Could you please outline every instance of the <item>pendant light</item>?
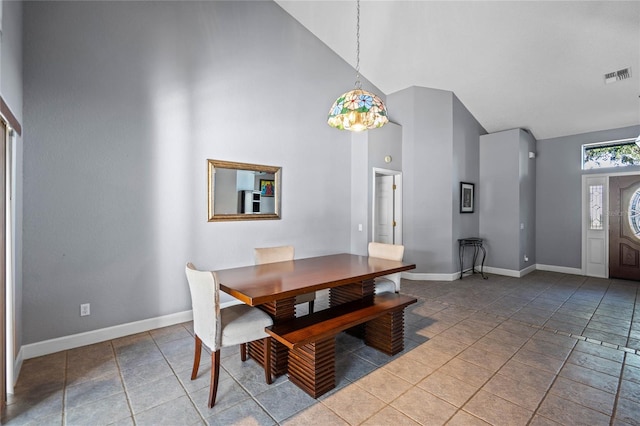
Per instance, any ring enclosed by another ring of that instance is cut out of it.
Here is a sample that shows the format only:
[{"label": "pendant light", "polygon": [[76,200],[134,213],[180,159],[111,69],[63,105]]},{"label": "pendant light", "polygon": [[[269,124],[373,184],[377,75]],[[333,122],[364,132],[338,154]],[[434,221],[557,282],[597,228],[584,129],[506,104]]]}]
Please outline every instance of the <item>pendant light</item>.
[{"label": "pendant light", "polygon": [[357,0],[357,4],[356,49],[357,53],[356,68],[356,80],[354,89],[339,96],[331,108],[328,115],[328,124],[332,127],[342,130],[359,131],[381,127],[389,121],[387,115],[386,107],[381,99],[376,95],[361,88],[359,68],[360,58],[360,0]]}]

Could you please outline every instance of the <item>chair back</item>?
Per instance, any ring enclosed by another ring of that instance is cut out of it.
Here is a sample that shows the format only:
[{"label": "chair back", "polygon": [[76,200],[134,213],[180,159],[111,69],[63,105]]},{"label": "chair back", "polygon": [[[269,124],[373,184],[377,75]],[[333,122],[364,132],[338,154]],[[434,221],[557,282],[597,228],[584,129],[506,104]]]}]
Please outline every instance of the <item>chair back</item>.
[{"label": "chair back", "polygon": [[[404,252],[404,245],[398,245],[374,242],[370,242],[368,246],[368,255],[372,257],[390,260],[402,261]],[[395,273],[382,277],[395,282],[396,292],[400,292],[401,273]]]},{"label": "chair back", "polygon": [[187,263],[185,270],[191,295],[194,326],[194,332],[211,351],[215,351],[219,349],[221,345],[221,338],[219,288],[219,283],[216,273],[212,271],[198,271],[192,263]]},{"label": "chair back", "polygon": [[255,262],[257,264],[265,264],[285,261],[294,260],[294,247],[290,245],[286,246],[273,247],[261,248],[254,248]]}]

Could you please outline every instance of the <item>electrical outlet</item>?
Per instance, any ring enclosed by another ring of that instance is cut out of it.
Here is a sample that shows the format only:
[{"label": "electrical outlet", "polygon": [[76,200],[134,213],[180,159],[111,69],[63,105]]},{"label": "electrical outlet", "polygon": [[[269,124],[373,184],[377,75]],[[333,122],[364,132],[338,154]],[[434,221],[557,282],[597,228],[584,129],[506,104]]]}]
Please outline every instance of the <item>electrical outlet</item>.
[{"label": "electrical outlet", "polygon": [[90,314],[90,303],[80,304],[80,316],[89,316]]}]

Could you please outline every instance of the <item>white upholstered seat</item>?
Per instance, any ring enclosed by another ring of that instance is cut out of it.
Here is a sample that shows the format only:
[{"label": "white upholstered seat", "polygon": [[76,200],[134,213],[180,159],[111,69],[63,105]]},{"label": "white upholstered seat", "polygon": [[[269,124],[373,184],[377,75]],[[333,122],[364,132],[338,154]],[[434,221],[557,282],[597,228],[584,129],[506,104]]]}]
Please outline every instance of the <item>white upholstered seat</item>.
[{"label": "white upholstered seat", "polygon": [[[371,257],[386,259],[391,260],[402,261],[404,252],[404,246],[374,242],[370,242],[368,246],[368,255]],[[380,277],[375,279],[375,293],[378,294],[386,292],[400,292],[401,278],[401,273],[396,273]]]},{"label": "white upholstered seat", "polygon": [[264,366],[266,383],[271,384],[270,347],[271,340],[265,331],[265,327],[272,325],[273,321],[269,315],[259,309],[243,304],[220,309],[220,296],[219,283],[215,272],[207,271],[197,271],[193,264],[188,263],[185,269],[191,294],[193,313],[195,341],[194,361],[191,379],[194,380],[197,376],[203,342],[210,349],[212,361],[210,389],[208,404],[209,408],[213,407],[216,397],[220,364],[220,348],[240,344],[242,361],[246,361],[246,343],[257,340],[262,339],[264,346]]},{"label": "white upholstered seat", "polygon": [[[255,262],[257,264],[265,264],[286,261],[293,260],[295,254],[294,247],[290,245],[284,246],[261,248],[254,248]],[[312,292],[296,296],[294,304],[309,303],[309,313],[313,313],[314,307],[314,303],[316,296],[315,292]]]}]

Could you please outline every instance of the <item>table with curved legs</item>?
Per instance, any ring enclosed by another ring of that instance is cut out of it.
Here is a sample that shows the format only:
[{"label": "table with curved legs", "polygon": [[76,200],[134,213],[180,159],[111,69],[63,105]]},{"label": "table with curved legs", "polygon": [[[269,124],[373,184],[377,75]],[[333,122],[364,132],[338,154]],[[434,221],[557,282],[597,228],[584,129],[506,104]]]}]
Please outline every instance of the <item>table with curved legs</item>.
[{"label": "table with curved legs", "polygon": [[[465,272],[471,271],[473,273],[479,272],[483,278],[483,279],[487,279],[488,277],[484,275],[483,269],[486,256],[486,251],[483,245],[483,239],[475,237],[473,238],[468,238],[458,239],[459,246],[460,274],[460,279],[462,279]],[[471,267],[465,270],[464,267],[464,253],[466,247],[473,247],[473,256],[472,263]],[[478,256],[481,250],[482,254],[482,258],[480,272],[475,269]]]}]

